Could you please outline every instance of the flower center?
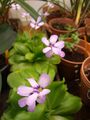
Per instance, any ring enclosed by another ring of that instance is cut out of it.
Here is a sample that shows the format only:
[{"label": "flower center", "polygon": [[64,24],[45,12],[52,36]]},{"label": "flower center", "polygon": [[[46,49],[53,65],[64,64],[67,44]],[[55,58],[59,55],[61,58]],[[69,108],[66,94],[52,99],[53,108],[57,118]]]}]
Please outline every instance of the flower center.
[{"label": "flower center", "polygon": [[41,86],[39,89],[38,87],[38,91],[41,92],[42,90]]}]

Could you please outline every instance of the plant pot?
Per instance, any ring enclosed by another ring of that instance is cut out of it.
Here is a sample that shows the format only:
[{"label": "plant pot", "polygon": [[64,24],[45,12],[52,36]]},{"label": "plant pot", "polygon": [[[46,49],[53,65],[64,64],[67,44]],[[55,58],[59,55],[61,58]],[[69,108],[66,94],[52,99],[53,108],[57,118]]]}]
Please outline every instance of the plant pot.
[{"label": "plant pot", "polygon": [[54,18],[50,20],[49,20],[48,24],[47,27],[48,25],[47,30],[52,34],[57,34],[57,35],[69,33],[71,31],[65,30],[67,29],[60,28],[58,29],[53,26],[55,25],[56,23],[58,27],[58,25],[66,26],[67,26],[67,25],[72,27],[76,27],[73,20],[69,18]]},{"label": "plant pot", "polygon": [[90,57],[86,58],[88,59],[85,59],[82,65],[80,73],[81,77],[81,96],[82,100],[86,105],[90,106],[90,81],[87,76],[86,77],[85,71],[87,68],[87,67],[90,63]]},{"label": "plant pot", "polygon": [[[75,59],[74,61],[68,60],[70,59],[62,58],[58,68],[60,77],[62,79],[64,77],[68,87],[69,92],[70,92],[75,95],[79,95],[79,91],[80,87],[79,89],[80,79],[80,68],[84,59],[89,56],[89,53],[82,47],[78,45],[75,45],[75,46],[73,50],[78,53],[78,55]],[[76,59],[80,57],[80,53],[81,54],[85,57],[83,57],[82,61],[79,61]],[[69,55],[71,58],[71,53]]]},{"label": "plant pot", "polygon": [[85,27],[79,27],[78,30],[79,36],[81,39],[85,39],[84,38],[86,31]]},{"label": "plant pot", "polygon": [[[86,18],[85,21],[85,25],[87,37],[89,37],[90,35],[90,18]],[[90,41],[89,38],[88,38],[89,43]]]},{"label": "plant pot", "polygon": [[65,10],[62,6],[59,6],[57,5],[55,3],[53,8],[49,8],[49,10],[47,6],[43,7],[43,13],[48,12],[49,12],[49,14],[46,18],[46,20],[48,23],[51,19],[56,18],[68,17],[72,17],[71,16],[70,12]]},{"label": "plant pot", "polygon": [[84,40],[79,40],[81,41],[77,44],[86,49],[86,51],[88,51],[90,57],[90,43],[88,43],[88,42]]}]

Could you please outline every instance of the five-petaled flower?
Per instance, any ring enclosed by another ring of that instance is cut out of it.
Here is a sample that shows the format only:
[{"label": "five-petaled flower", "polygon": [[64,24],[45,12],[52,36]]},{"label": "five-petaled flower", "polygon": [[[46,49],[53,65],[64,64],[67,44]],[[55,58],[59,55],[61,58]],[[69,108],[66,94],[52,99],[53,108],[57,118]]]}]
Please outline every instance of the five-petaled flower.
[{"label": "five-petaled flower", "polygon": [[57,43],[58,37],[57,35],[51,35],[50,40],[50,41],[46,39],[48,38],[44,37],[43,36],[42,41],[47,47],[43,49],[43,54],[44,52],[46,56],[49,57],[50,57],[54,54],[58,55],[62,57],[66,56],[65,55],[65,54],[62,50],[62,49],[64,46],[64,41],[58,41]]},{"label": "five-petaled flower", "polygon": [[37,21],[35,21],[32,17],[30,21],[30,26],[36,30],[40,28],[40,27],[44,25],[44,23],[41,18],[40,15],[37,19]]},{"label": "five-petaled flower", "polygon": [[50,90],[45,88],[50,84],[50,77],[45,73],[43,73],[40,77],[38,83],[32,78],[27,79],[28,81],[31,85],[31,87],[25,86],[26,85],[22,86],[19,86],[17,91],[17,95],[18,93],[21,97],[22,96],[24,97],[22,98],[18,101],[19,106],[22,107],[26,106],[27,104],[28,108],[27,107],[28,111],[33,112],[35,108],[36,104],[36,103],[40,103],[40,104],[44,103],[46,99],[46,95],[50,93]]}]

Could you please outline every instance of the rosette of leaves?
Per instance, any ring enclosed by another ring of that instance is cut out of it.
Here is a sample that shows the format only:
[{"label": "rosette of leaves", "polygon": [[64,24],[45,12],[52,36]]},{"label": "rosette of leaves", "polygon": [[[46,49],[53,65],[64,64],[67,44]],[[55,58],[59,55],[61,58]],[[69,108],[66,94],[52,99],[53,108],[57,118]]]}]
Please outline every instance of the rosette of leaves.
[{"label": "rosette of leaves", "polygon": [[18,36],[16,41],[9,53],[9,62],[11,65],[11,71],[16,71],[28,68],[32,68],[32,67],[36,69],[39,74],[43,72],[45,72],[49,74],[52,80],[52,77],[53,79],[57,71],[56,64],[59,64],[60,60],[60,57],[56,55],[55,54],[52,58],[48,58],[44,55],[46,54],[43,54],[42,49],[43,51],[44,46],[41,40],[44,35],[45,37],[45,34],[43,33],[38,33],[34,34],[31,38],[28,33],[25,32],[25,33]]},{"label": "rosette of leaves", "polygon": [[[37,104],[37,105],[34,112],[27,112],[26,108],[20,108],[17,103],[20,98],[21,97],[17,95],[16,90],[17,92],[17,87],[24,84],[24,85],[27,84],[28,86],[27,80],[23,79],[23,82],[21,79],[21,75],[16,79],[17,78],[12,79],[8,78],[8,82],[9,84],[12,88],[9,96],[8,103],[8,107],[1,118],[1,120],[73,120],[74,118],[75,113],[77,113],[80,109],[82,105],[81,101],[79,97],[74,96],[67,92],[67,88],[63,81],[59,81],[53,82],[50,84],[49,89],[51,90],[50,94],[48,94],[46,101],[44,104]],[[34,75],[35,78],[38,78],[37,74],[36,76]],[[16,85],[13,81],[13,80],[16,81]],[[23,71],[22,74],[23,76]],[[11,83],[12,80],[12,85]],[[29,71],[28,73],[30,73]]]},{"label": "rosette of leaves", "polygon": [[78,32],[74,32],[77,30],[73,29],[74,30],[70,29],[72,30],[68,29],[68,30],[72,31],[71,32],[64,35],[60,35],[59,40],[63,40],[65,43],[65,47],[69,49],[69,50],[73,50],[72,49],[76,43],[77,44],[78,44],[80,40]]}]

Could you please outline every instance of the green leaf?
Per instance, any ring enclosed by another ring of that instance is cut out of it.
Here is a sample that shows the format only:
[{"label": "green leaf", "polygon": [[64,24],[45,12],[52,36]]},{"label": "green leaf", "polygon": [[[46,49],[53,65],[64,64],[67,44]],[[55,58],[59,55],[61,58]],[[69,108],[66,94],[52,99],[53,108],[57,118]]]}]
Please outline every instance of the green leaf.
[{"label": "green leaf", "polygon": [[19,4],[20,4],[21,7],[25,9],[29,14],[30,12],[30,14],[34,19],[38,19],[37,18],[39,15],[34,8],[33,8],[23,0],[14,0]]},{"label": "green leaf", "polygon": [[1,24],[0,27],[0,52],[3,53],[4,53],[6,49],[10,49],[16,38],[16,32],[12,30],[14,29],[10,28],[12,27],[7,24]]},{"label": "green leaf", "polygon": [[30,52],[26,45],[23,43],[17,42],[14,44],[14,48],[16,52],[22,55],[24,55],[29,52]]},{"label": "green leaf", "polygon": [[53,82],[54,79],[57,71],[57,67],[54,65],[49,65],[48,70],[48,74]]},{"label": "green leaf", "polygon": [[67,92],[67,88],[65,84],[64,85],[64,81],[61,81],[57,82],[53,82],[50,86],[49,88],[51,91],[47,98],[46,107],[47,105],[47,111],[51,113],[51,115],[67,116],[69,116],[73,114],[74,114],[79,111],[82,106],[82,103],[80,98],[76,96],[74,96]]},{"label": "green leaf", "polygon": [[9,59],[9,63],[12,64],[20,63],[25,61],[25,57],[19,54],[16,54],[12,55]]},{"label": "green leaf", "polygon": [[1,93],[2,85],[2,76],[0,71],[0,91]]},{"label": "green leaf", "polygon": [[25,59],[29,61],[29,62],[33,62],[34,56],[34,54],[30,52],[29,52],[25,55]]},{"label": "green leaf", "polygon": [[39,76],[39,75],[35,70],[32,66],[32,68],[28,68],[16,71],[10,74],[9,73],[8,80],[8,84],[11,86],[9,87],[16,88],[21,85],[29,85],[30,87],[30,85],[27,79],[30,78],[35,78],[33,79],[38,80]]},{"label": "green leaf", "polygon": [[50,61],[50,63],[55,64],[59,64],[60,62],[60,57],[61,56],[55,55],[48,59]]},{"label": "green leaf", "polygon": [[28,47],[29,47],[32,52],[36,54],[41,53],[42,53],[42,50],[44,46],[41,40],[43,36],[44,38],[45,34],[40,32],[40,33],[37,34],[37,33],[32,37]]},{"label": "green leaf", "polygon": [[33,66],[33,64],[25,62],[23,63],[24,62],[17,64],[13,64],[11,67],[11,71],[15,72],[13,71],[19,71],[23,69],[32,68]]},{"label": "green leaf", "polygon": [[59,116],[52,116],[51,115],[50,120],[72,120],[74,119],[70,118]]},{"label": "green leaf", "polygon": [[[67,89],[66,85],[64,85],[64,81],[61,82],[54,82],[50,85],[49,89],[51,90],[50,94],[48,96],[47,106],[49,106],[48,109],[54,110],[52,111],[54,112],[59,105],[60,105],[63,100],[66,93],[66,89]],[[50,107],[51,108],[49,108],[49,107]]]},{"label": "green leaf", "polygon": [[63,100],[57,110],[57,114],[64,115],[69,115],[73,114],[77,112],[81,109],[82,105],[81,99],[79,97],[75,96],[74,96],[71,94],[67,92],[65,95]]}]

